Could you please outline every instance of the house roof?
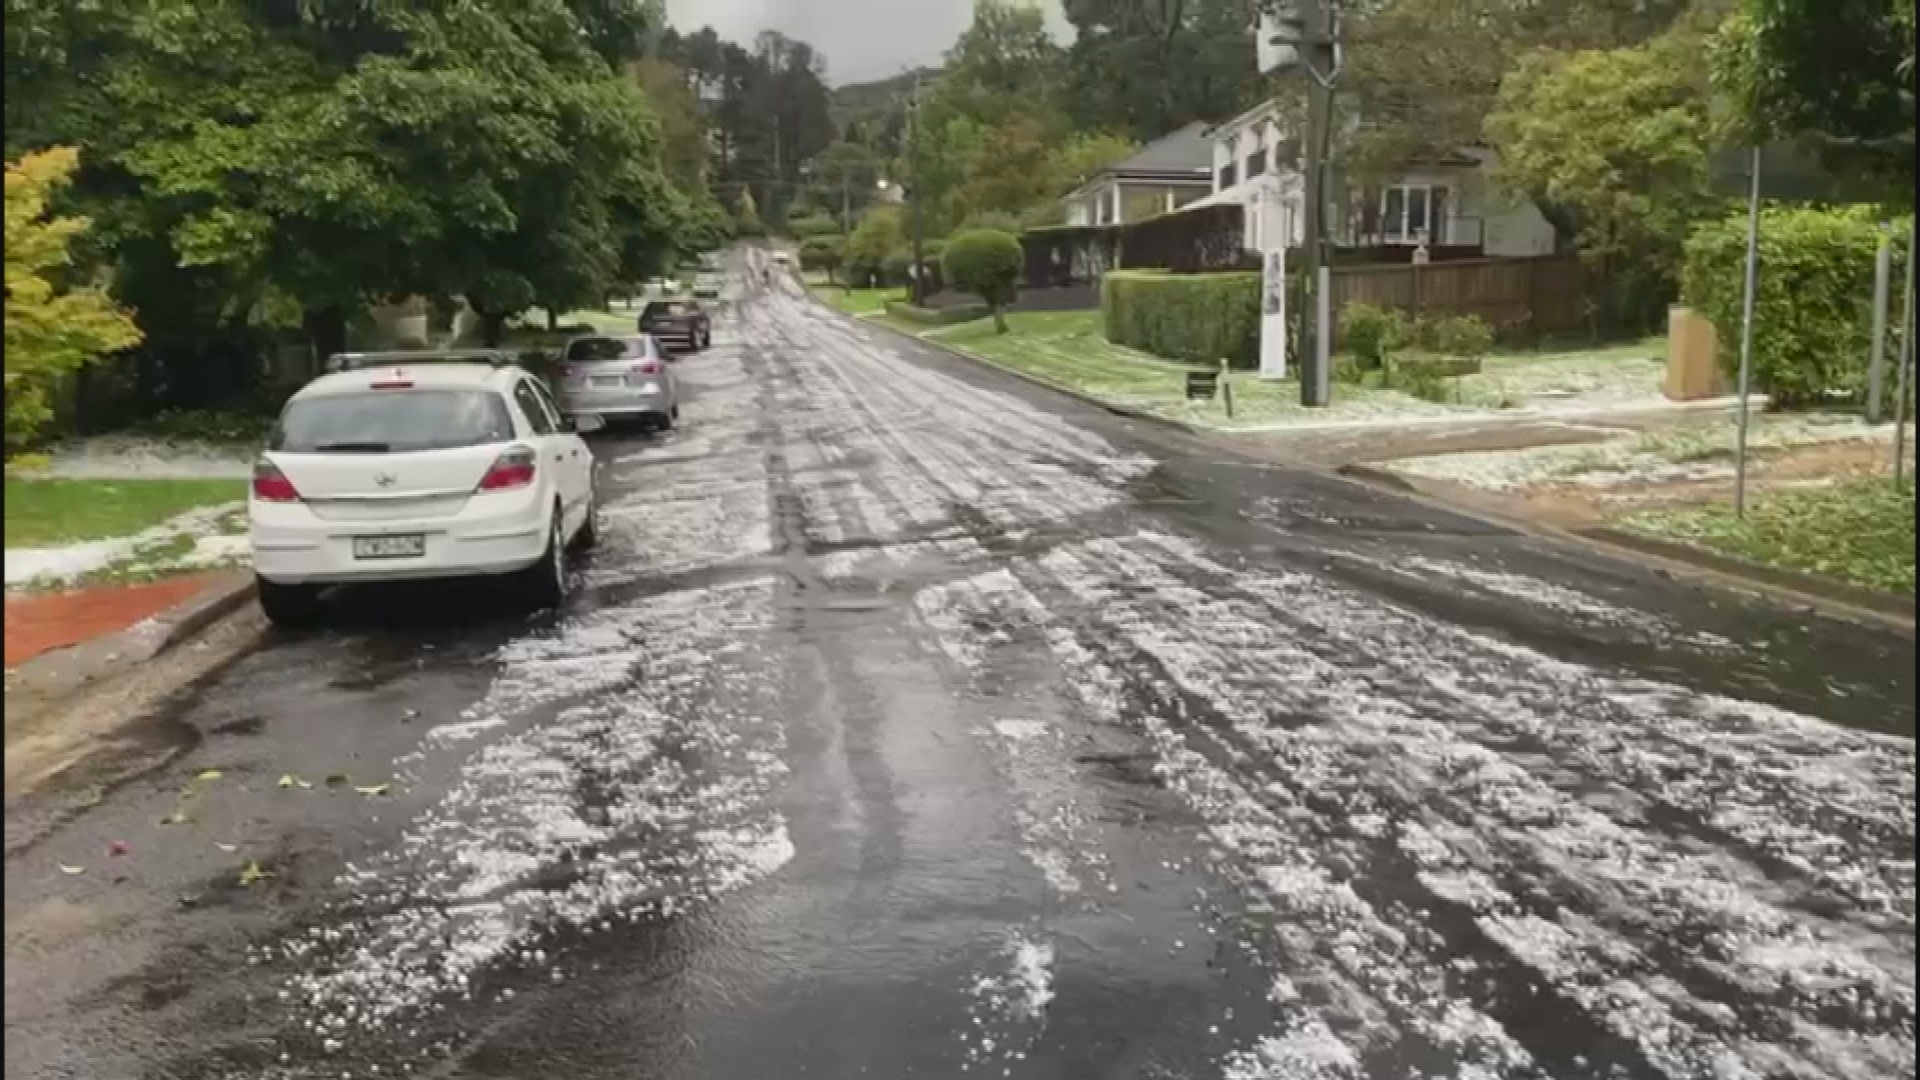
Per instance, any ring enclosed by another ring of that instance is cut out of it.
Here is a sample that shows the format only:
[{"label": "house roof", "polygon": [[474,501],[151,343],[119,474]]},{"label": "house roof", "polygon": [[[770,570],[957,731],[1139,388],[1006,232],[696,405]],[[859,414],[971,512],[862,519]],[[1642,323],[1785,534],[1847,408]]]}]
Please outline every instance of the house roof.
[{"label": "house roof", "polygon": [[1070,199],[1087,194],[1104,180],[1112,178],[1130,178],[1211,183],[1212,151],[1205,123],[1194,122],[1150,143],[1130,156],[1098,170],[1065,197]]},{"label": "house roof", "polygon": [[1244,129],[1261,120],[1276,114],[1277,108],[1273,99],[1269,98],[1247,109],[1230,119],[1206,128],[1204,134],[1210,140],[1217,140],[1225,136]]},{"label": "house roof", "polygon": [[1212,151],[1206,136],[1207,126],[1196,121],[1150,143],[1134,154],[1108,167],[1104,172],[1123,175],[1197,172],[1205,174],[1211,171]]}]

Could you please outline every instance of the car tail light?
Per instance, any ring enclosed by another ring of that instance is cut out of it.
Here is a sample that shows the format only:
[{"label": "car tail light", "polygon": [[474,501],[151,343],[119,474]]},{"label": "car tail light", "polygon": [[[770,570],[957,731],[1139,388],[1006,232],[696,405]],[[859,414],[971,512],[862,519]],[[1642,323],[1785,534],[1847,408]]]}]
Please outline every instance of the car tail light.
[{"label": "car tail light", "polygon": [[632,370],[636,373],[650,375],[657,375],[663,370],[659,361],[651,359],[634,364]]},{"label": "car tail light", "polygon": [[256,499],[268,502],[295,502],[302,498],[291,482],[278,467],[267,461],[260,461],[254,465],[250,490]]},{"label": "car tail light", "polygon": [[523,487],[532,483],[536,473],[536,455],[533,449],[521,446],[513,446],[504,451],[489,468],[478,485],[479,491],[497,491]]},{"label": "car tail light", "polygon": [[558,370],[560,377],[565,378],[571,377],[573,373],[573,367],[571,364],[563,363],[559,365]]}]

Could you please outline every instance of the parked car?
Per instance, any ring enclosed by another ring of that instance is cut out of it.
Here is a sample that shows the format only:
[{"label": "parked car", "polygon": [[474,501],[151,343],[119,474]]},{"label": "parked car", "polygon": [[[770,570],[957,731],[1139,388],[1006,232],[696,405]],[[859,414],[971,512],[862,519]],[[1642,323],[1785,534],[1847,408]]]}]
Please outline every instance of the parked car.
[{"label": "parked car", "polygon": [[773,262],[778,266],[783,267],[787,267],[791,261],[791,257],[787,251],[783,250],[775,250],[772,255]]},{"label": "parked car", "polygon": [[565,347],[558,370],[563,412],[577,419],[592,415],[609,424],[627,419],[636,419],[650,428],[669,429],[677,423],[679,412],[678,381],[657,341],[645,334],[621,336],[595,335],[572,339]]},{"label": "parked car", "polygon": [[722,286],[722,277],[717,273],[703,271],[694,278],[692,293],[698,299],[718,299]]},{"label": "parked car", "polygon": [[651,301],[643,310],[638,320],[638,331],[650,335],[664,347],[685,352],[701,351],[708,347],[711,339],[710,316],[696,301],[680,300]]},{"label": "parked car", "polygon": [[328,371],[289,398],[253,471],[248,509],[259,602],[270,621],[285,626],[309,625],[319,616],[321,592],[338,584],[510,574],[531,606],[557,606],[567,594],[569,549],[590,547],[596,536],[592,453],[580,436],[600,421],[569,422],[540,381],[495,350],[345,354],[329,358]]}]

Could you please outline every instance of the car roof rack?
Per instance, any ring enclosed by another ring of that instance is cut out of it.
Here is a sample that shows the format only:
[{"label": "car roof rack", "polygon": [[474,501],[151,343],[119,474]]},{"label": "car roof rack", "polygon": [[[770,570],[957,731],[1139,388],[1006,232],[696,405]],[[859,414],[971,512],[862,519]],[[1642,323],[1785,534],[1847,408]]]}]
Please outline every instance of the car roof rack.
[{"label": "car roof rack", "polygon": [[515,355],[504,349],[431,349],[336,353],[327,358],[325,370],[330,373],[346,372],[371,367],[427,363],[484,363],[496,367],[508,366],[517,362]]}]

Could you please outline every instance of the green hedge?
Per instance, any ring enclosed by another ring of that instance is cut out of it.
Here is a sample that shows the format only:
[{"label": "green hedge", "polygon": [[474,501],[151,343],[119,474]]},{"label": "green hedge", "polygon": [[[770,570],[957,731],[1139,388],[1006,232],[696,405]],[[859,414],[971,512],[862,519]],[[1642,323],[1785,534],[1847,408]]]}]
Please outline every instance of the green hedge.
[{"label": "green hedge", "polygon": [[[1874,264],[1880,228],[1870,208],[1827,209],[1794,206],[1764,208],[1761,214],[1752,370],[1754,387],[1782,406],[1804,405],[1842,395],[1857,397],[1863,394],[1870,349]],[[1682,279],[1682,300],[1708,317],[1716,325],[1722,367],[1736,373],[1741,336],[1747,213],[1743,211],[1696,227],[1688,241]],[[1904,221],[1896,226],[1888,328],[1895,334],[1900,316],[1899,294],[1907,229]]]},{"label": "green hedge", "polygon": [[931,326],[944,326],[983,318],[991,313],[987,304],[971,302],[942,308],[930,308],[920,307],[904,301],[887,301],[885,307],[887,314],[900,319]]},{"label": "green hedge", "polygon": [[1106,337],[1110,341],[1171,359],[1216,366],[1223,357],[1238,368],[1258,365],[1261,274],[1241,272],[1182,275],[1121,270],[1104,276],[1102,283],[1102,310]]}]

